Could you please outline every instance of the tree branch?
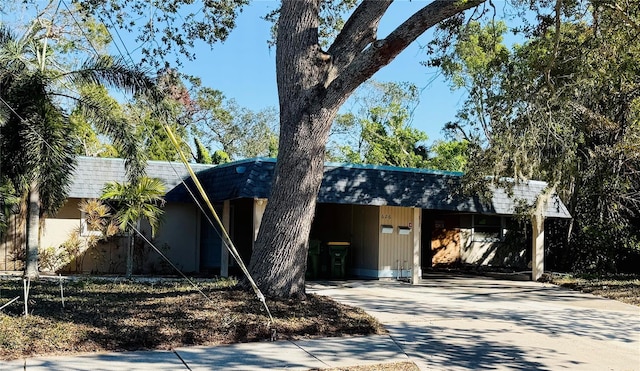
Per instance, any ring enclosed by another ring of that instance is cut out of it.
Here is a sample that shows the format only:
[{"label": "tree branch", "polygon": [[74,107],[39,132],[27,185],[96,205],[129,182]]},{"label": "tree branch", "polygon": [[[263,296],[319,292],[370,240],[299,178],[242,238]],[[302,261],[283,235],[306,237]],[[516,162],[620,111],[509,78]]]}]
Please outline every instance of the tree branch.
[{"label": "tree branch", "polygon": [[609,3],[607,3],[601,4],[604,6],[612,10],[618,14],[630,25],[638,32],[640,32],[640,23],[630,17],[628,13],[619,4],[614,2],[613,4]]},{"label": "tree branch", "polygon": [[581,115],[586,118],[601,125],[608,130],[613,130],[621,126],[607,117],[599,113],[595,112],[591,109],[579,103],[571,101],[569,105]]},{"label": "tree branch", "polygon": [[355,10],[349,18],[329,49],[328,53],[333,59],[333,67],[340,70],[353,61],[357,55],[376,39],[378,24],[393,0],[364,0]]},{"label": "tree branch", "polygon": [[[328,96],[332,96],[336,100],[335,104],[339,104],[344,97],[348,97],[360,84],[367,80],[381,68],[389,63],[401,52],[427,30],[442,21],[459,13],[483,3],[488,0],[435,0],[418,11],[388,35],[385,39],[373,41],[369,46],[361,52],[359,50],[355,51],[356,55],[353,61],[340,70],[333,81],[328,81]],[[354,27],[352,32],[359,29]]]}]

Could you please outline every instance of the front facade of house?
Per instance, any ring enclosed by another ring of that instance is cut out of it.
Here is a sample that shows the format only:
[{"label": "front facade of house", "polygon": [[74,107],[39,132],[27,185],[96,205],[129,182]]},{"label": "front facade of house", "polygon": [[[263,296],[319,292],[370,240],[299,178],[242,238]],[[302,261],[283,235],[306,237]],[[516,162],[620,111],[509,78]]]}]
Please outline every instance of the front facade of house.
[{"label": "front facade of house", "polygon": [[[460,196],[457,190],[461,177],[461,173],[362,165],[327,164],[317,200],[316,212],[309,239],[320,242],[321,251],[317,268],[311,254],[307,264],[319,276],[331,277],[333,261],[329,258],[331,246],[347,246],[346,271],[349,276],[368,278],[409,278],[417,283],[423,268],[441,265],[470,264],[515,267],[533,271],[532,276],[537,279],[544,269],[544,226],[531,229],[520,244],[508,244],[509,229],[514,225],[517,205],[524,203],[533,205],[547,185],[541,181],[513,185],[511,198],[504,190],[495,189],[491,200],[483,204],[478,198]],[[226,225],[243,258],[248,261],[268,199],[275,163],[274,159],[251,159],[223,165],[202,172],[197,175],[212,202],[218,205]],[[228,272],[226,253],[218,239],[216,243],[201,245],[201,255],[216,257],[206,269],[224,274]],[[569,218],[569,213],[557,197],[551,197],[545,208],[544,216],[548,218]],[[187,202],[189,198],[184,185],[179,185],[167,194],[167,201]]]},{"label": "front facade of house", "polygon": [[[541,182],[514,185],[512,198],[503,191],[495,190],[491,202],[482,203],[476,198],[457,196],[456,190],[461,174],[417,169],[337,164],[327,164],[309,239],[320,247],[315,257],[311,252],[308,261],[309,277],[331,277],[342,276],[336,265],[344,265],[343,274],[353,277],[370,278],[402,278],[418,282],[423,268],[442,265],[471,264],[517,267],[531,271],[534,279],[543,271],[543,229],[533,228],[522,243],[507,245],[509,230],[513,226],[515,209],[519,201],[533,204],[547,185]],[[190,179],[180,184],[187,174],[182,164],[162,162],[149,162],[148,176],[161,178],[167,187],[164,220],[153,242],[182,272],[219,275],[239,274],[237,267],[224,248],[218,227],[211,226],[188,192],[195,189]],[[218,166],[194,165],[197,174],[243,259],[248,262],[268,199],[275,163],[275,159],[251,159]],[[55,216],[46,220],[40,248],[62,246],[72,229],[82,227],[82,216],[77,206],[80,200],[99,197],[105,182],[113,180],[124,181],[123,160],[81,157],[79,160],[68,202]],[[121,273],[124,269],[125,243],[116,239],[82,254],[81,263],[77,259],[60,270],[72,272]],[[167,264],[154,252],[139,246],[138,273],[171,273]],[[566,218],[570,216],[560,201],[553,198],[546,206],[545,216],[549,218]],[[347,252],[341,262],[333,258],[334,248]],[[142,227],[149,236],[149,227]]]},{"label": "front facade of house", "polygon": [[[47,217],[43,222],[39,249],[41,261],[40,270],[67,273],[121,273],[125,271],[126,248],[129,236],[114,236],[105,243],[101,243],[95,248],[87,250],[85,244],[73,240],[72,233],[79,232],[80,239],[90,238],[93,232],[88,230],[83,214],[78,207],[83,200],[99,198],[106,183],[111,181],[126,182],[124,160],[107,158],[79,157],[70,188],[67,201],[55,216]],[[198,247],[199,242],[199,210],[191,203],[178,203],[166,203],[164,209],[163,222],[154,239],[155,243],[178,267],[187,272],[197,272],[199,267]],[[24,232],[25,224],[19,225],[17,217],[11,217],[7,233],[0,240],[0,271],[20,271],[23,267],[19,257],[25,247]],[[149,161],[147,167],[147,176],[161,179],[167,190],[172,189],[188,175],[182,164],[159,161]],[[171,273],[169,267],[147,246],[137,247],[134,259],[137,263],[139,273]],[[75,256],[66,262],[46,257],[56,254],[60,255],[65,249],[69,249]],[[151,239],[151,231],[149,226],[142,222],[141,231]],[[213,167],[210,165],[194,165],[194,171],[201,171]],[[52,260],[44,262],[42,258]]]}]

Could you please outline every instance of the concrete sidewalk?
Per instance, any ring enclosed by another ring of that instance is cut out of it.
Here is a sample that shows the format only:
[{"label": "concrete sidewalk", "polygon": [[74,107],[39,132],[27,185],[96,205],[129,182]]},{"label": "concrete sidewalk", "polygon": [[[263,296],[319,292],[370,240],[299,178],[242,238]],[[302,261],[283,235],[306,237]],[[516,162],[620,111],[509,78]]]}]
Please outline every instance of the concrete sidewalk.
[{"label": "concrete sidewalk", "polygon": [[408,361],[407,357],[390,336],[386,335],[315,339],[310,340],[246,343],[223,346],[178,348],[173,351],[145,351],[78,355],[80,356],[38,357],[18,361],[4,362],[0,361],[0,371],[17,371],[21,370],[36,371],[66,370],[117,371],[142,370],[165,371],[178,370],[306,370]]}]

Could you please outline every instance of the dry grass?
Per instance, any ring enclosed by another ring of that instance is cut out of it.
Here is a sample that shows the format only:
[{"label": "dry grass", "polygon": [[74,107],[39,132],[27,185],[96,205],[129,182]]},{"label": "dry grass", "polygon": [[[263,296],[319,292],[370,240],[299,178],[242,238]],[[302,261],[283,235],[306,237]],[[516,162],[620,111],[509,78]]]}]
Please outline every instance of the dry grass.
[{"label": "dry grass", "polygon": [[600,276],[552,274],[545,276],[545,280],[557,285],[611,299],[638,306],[640,306],[640,277],[636,275],[614,275],[601,277]]},{"label": "dry grass", "polygon": [[254,294],[236,288],[231,281],[203,281],[198,284],[210,299],[205,298],[190,286],[182,282],[142,283],[84,280],[64,283],[64,309],[61,302],[59,283],[41,280],[32,284],[29,303],[29,316],[23,317],[22,281],[0,280],[0,307],[18,295],[22,298],[0,311],[0,358],[5,360],[37,355],[85,352],[154,349],[168,349],[180,346],[225,344],[270,339],[275,328],[278,339],[384,333],[382,326],[374,319],[359,309],[343,305],[322,296],[308,295],[306,301],[266,300],[275,321],[270,327],[266,312]]},{"label": "dry grass", "polygon": [[336,368],[326,369],[322,369],[322,371],[419,371],[419,369],[414,363],[410,362],[397,362],[395,363],[388,363],[372,365],[365,365],[355,366]]}]

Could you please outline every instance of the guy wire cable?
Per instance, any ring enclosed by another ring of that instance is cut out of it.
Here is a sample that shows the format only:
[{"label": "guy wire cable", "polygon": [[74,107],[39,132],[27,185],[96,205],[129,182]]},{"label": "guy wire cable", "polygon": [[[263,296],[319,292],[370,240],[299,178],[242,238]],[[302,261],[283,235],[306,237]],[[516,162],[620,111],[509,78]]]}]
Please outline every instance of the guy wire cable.
[{"label": "guy wire cable", "polygon": [[[188,162],[181,148],[170,127],[165,122],[164,127],[169,137],[181,158],[199,192],[222,231],[225,238],[228,242],[227,246],[232,254],[239,256],[239,254],[228,233],[215,210],[195,173]],[[268,307],[264,296],[254,281],[242,259],[238,260],[241,269],[247,278],[255,293],[258,298],[262,303],[265,308],[270,319],[270,323],[275,323]]]},{"label": "guy wire cable", "polygon": [[[212,205],[209,199],[179,146],[179,145],[169,126],[165,123],[164,127],[177,150],[184,164],[191,176],[198,189],[224,234],[225,245],[233,257],[239,264],[241,269],[247,278],[257,297],[262,303],[266,310],[270,320],[270,324],[275,323],[268,307],[264,296],[249,273],[247,268],[240,256],[225,228]],[[194,283],[172,264],[167,257],[163,254],[152,244],[145,237],[142,233],[132,226],[134,231],[140,235],[157,252],[177,270],[184,277],[209,300],[211,300]],[[9,104],[3,101],[3,103],[22,120]],[[58,8],[61,3],[67,7],[63,0],[58,2]],[[97,53],[96,48],[91,44],[92,49]],[[127,50],[128,57],[132,60],[131,56]],[[79,25],[77,21],[74,16],[74,21]],[[212,224],[211,220],[207,217],[208,221]],[[121,55],[124,54],[117,48]],[[188,189],[193,198],[193,193]],[[45,139],[45,145],[49,146]],[[120,42],[124,43],[120,37]],[[106,30],[110,33],[109,29]]]}]

